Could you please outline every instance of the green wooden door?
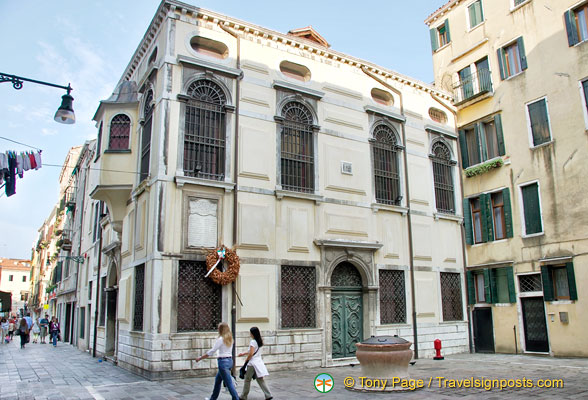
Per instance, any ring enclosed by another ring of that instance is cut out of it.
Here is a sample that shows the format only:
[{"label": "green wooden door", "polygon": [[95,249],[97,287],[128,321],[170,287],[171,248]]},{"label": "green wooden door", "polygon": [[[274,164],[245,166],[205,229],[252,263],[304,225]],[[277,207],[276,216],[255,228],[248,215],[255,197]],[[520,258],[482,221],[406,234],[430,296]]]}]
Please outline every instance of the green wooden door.
[{"label": "green wooden door", "polygon": [[361,291],[333,291],[331,298],[332,326],[332,357],[337,358],[350,357],[355,356],[356,348],[355,343],[361,342],[363,338],[363,318],[362,295]]}]

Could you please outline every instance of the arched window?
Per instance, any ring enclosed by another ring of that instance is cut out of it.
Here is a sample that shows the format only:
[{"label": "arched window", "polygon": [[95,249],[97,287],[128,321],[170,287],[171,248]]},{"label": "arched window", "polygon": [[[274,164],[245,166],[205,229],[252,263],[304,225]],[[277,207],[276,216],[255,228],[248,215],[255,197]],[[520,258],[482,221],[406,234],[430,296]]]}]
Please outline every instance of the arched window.
[{"label": "arched window", "polygon": [[311,111],[303,104],[297,101],[293,101],[288,103],[283,107],[281,116],[283,117],[281,135],[281,184],[283,189],[287,190],[310,193],[314,192],[314,160],[313,117]]},{"label": "arched window", "polygon": [[216,180],[223,180],[225,176],[225,111],[226,97],[220,86],[209,80],[198,80],[191,84],[186,94],[190,97],[186,105],[184,143],[184,159],[183,166],[185,176],[197,177]]},{"label": "arched window", "polygon": [[141,143],[141,153],[140,176],[141,181],[145,179],[149,175],[150,159],[150,149],[152,129],[153,110],[154,106],[153,101],[153,91],[149,90],[146,94],[144,105],[144,119]]},{"label": "arched window", "polygon": [[401,148],[397,142],[397,137],[394,131],[388,125],[380,124],[374,129],[373,136],[371,143],[373,159],[373,169],[374,175],[376,200],[378,203],[392,205],[400,205],[402,197],[400,190],[399,158],[398,153]]},{"label": "arched window", "polygon": [[448,147],[442,142],[435,142],[432,147],[432,153],[431,157],[433,166],[435,197],[437,211],[450,214],[455,214],[454,184],[453,181],[453,167],[456,163],[451,158],[451,153]]},{"label": "arched window", "polygon": [[129,117],[123,114],[117,114],[112,120],[110,125],[110,129],[109,150],[124,150],[128,149],[129,145],[129,139],[131,122]]}]

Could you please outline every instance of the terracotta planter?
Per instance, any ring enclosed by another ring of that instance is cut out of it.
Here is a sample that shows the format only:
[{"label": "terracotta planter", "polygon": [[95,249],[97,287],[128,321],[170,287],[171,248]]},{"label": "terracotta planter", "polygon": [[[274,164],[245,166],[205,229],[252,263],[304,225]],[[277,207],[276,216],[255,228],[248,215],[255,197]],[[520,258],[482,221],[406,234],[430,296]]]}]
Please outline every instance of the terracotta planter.
[{"label": "terracotta planter", "polygon": [[408,377],[408,366],[414,352],[410,349],[412,343],[396,336],[379,336],[368,339],[361,343],[356,344],[357,349],[356,356],[361,365],[362,372],[364,376],[374,379],[391,379],[395,377],[403,379]]}]

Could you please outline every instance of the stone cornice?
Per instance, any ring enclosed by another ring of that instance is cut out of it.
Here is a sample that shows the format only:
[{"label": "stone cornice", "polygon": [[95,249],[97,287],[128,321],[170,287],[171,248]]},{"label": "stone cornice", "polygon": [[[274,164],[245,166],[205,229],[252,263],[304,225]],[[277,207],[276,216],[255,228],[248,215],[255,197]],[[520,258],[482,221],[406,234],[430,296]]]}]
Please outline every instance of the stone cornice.
[{"label": "stone cornice", "polygon": [[241,36],[253,35],[263,39],[287,45],[300,50],[306,51],[314,56],[319,56],[358,68],[365,67],[371,72],[379,76],[428,93],[433,93],[442,98],[451,101],[453,96],[418,80],[384,68],[377,65],[330,49],[312,41],[281,33],[191,5],[175,0],[165,0],[161,4],[146,33],[125,71],[121,80],[129,80],[136,68],[140,63],[141,58],[146,55],[152,41],[168,13],[179,13],[176,18],[185,20],[196,19],[215,24],[221,24],[234,30]]}]

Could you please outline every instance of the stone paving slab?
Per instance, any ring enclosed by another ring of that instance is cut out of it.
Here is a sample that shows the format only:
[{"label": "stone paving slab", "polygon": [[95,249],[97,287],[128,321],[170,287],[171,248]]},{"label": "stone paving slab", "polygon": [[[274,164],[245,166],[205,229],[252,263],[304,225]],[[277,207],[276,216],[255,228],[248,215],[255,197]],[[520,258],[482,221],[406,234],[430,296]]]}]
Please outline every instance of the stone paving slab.
[{"label": "stone paving slab", "polygon": [[[266,379],[275,399],[386,399],[390,398],[417,399],[545,399],[549,398],[574,399],[588,399],[588,359],[569,359],[524,355],[460,354],[449,356],[443,361],[422,359],[409,369],[412,379],[422,379],[425,388],[412,391],[396,392],[358,392],[347,390],[344,386],[344,379],[351,377],[358,383],[362,375],[360,366],[354,366],[274,372]],[[72,399],[126,400],[137,399],[157,400],[170,399],[203,399],[211,394],[214,377],[177,379],[162,381],[148,381],[108,362],[103,362],[66,344],[59,343],[56,348],[48,344],[28,344],[25,350],[20,349],[18,343],[0,344],[0,399],[12,400],[33,399],[55,400]],[[540,379],[563,379],[564,388],[511,388],[486,390],[482,388],[450,387],[454,380],[465,379],[528,379],[536,383]],[[320,393],[314,387],[314,378],[321,373],[328,373],[333,377],[334,387],[329,393]],[[263,400],[263,394],[254,381],[249,400]],[[223,391],[218,399],[230,399],[230,395]],[[438,377],[448,378],[443,388]],[[243,382],[239,380],[237,390],[241,390]]]}]

